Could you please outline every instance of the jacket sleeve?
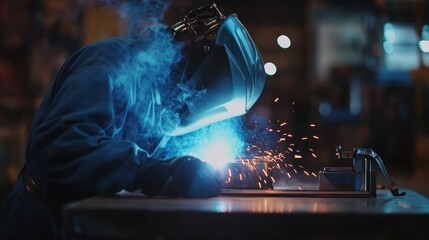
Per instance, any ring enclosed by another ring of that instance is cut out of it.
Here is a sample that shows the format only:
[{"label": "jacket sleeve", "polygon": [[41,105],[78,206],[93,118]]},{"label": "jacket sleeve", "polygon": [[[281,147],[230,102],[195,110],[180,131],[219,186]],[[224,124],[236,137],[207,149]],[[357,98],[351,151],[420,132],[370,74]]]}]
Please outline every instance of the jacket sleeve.
[{"label": "jacket sleeve", "polygon": [[133,142],[119,138],[118,134],[121,130],[128,108],[127,92],[124,92],[122,101],[117,101],[113,85],[114,77],[114,69],[119,66],[120,56],[125,54],[128,49],[121,42],[107,45],[100,44],[82,49],[66,62],[58,74],[34,118],[26,153],[28,168],[39,187],[49,196],[60,201],[67,201],[84,198],[98,194],[108,194],[117,192],[123,189],[130,191],[137,189],[139,175],[143,169],[153,164],[147,153]]}]

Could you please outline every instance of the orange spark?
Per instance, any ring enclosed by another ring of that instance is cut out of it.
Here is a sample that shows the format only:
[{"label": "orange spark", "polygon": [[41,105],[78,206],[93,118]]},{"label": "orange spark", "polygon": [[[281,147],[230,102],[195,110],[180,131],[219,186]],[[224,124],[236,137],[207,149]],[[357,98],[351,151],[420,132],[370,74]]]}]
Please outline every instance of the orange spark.
[{"label": "orange spark", "polygon": [[265,176],[268,176],[267,171],[266,173],[265,169],[263,169],[263,174],[264,172]]}]

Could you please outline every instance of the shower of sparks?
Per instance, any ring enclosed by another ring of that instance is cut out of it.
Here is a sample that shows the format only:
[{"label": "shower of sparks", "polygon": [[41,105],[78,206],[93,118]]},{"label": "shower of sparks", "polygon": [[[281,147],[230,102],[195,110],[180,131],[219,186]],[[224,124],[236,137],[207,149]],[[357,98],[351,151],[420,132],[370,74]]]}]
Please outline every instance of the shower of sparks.
[{"label": "shower of sparks", "polygon": [[[261,189],[272,188],[277,179],[284,175],[290,180],[295,176],[300,176],[316,178],[318,174],[305,170],[302,165],[297,165],[296,161],[302,161],[306,152],[315,159],[317,156],[313,148],[303,149],[298,149],[302,145],[292,141],[294,136],[286,127],[286,121],[268,121],[276,125],[264,129],[271,138],[277,138],[276,146],[270,146],[270,149],[264,149],[267,145],[262,138],[260,141],[257,136],[251,136],[252,140],[256,140],[256,143],[250,143],[246,148],[246,153],[241,157],[235,162],[229,165],[225,182],[225,187],[247,187],[251,185]],[[296,139],[303,141],[319,140],[319,136],[314,135],[311,137],[303,136]],[[264,127],[259,125],[258,121],[254,121],[254,127]],[[312,123],[308,127],[315,128],[316,124]],[[280,98],[275,98],[274,103],[279,102]],[[274,170],[280,174],[273,175]],[[302,191],[302,186],[297,188]]]}]

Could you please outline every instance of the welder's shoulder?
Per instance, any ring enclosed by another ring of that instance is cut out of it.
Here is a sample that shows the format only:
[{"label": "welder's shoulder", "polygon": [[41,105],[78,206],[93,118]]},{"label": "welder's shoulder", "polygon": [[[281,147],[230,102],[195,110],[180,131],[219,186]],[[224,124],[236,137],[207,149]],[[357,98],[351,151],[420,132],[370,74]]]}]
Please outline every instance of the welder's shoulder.
[{"label": "welder's shoulder", "polygon": [[130,47],[133,42],[133,40],[129,38],[125,37],[112,37],[90,43],[79,50],[78,53],[82,55],[88,56],[92,55],[97,56],[102,56],[116,58],[121,55],[125,55],[127,51],[129,51]]},{"label": "welder's shoulder", "polygon": [[133,39],[126,37],[111,37],[109,38],[108,38],[90,43],[83,48],[86,50],[90,50],[99,51],[105,53],[120,53],[130,48],[134,41]]},{"label": "welder's shoulder", "polygon": [[129,38],[125,37],[112,37],[105,39],[101,40],[90,43],[84,46],[75,53],[70,57],[69,61],[80,66],[85,65],[90,65],[95,66],[108,63],[120,62],[123,57],[127,55],[130,50],[133,40]]}]

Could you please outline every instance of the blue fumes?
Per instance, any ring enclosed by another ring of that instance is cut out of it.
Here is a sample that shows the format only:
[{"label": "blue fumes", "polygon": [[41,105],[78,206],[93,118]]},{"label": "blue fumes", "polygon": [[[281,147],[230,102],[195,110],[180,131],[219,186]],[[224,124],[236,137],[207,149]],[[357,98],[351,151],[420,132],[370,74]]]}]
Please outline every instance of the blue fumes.
[{"label": "blue fumes", "polygon": [[171,122],[178,122],[177,107],[186,105],[188,100],[197,94],[192,83],[180,83],[181,75],[184,70],[180,69],[183,56],[184,43],[176,41],[168,28],[163,22],[164,13],[170,4],[170,0],[158,1],[153,0],[133,1],[119,1],[103,0],[104,4],[117,9],[125,20],[129,22],[129,37],[133,39],[128,49],[123,52],[120,60],[120,66],[116,67],[114,71],[110,71],[110,77],[113,83],[112,94],[119,109],[116,115],[116,124],[115,128],[118,134],[122,135],[117,138],[128,139],[134,141],[150,154],[155,150],[163,137],[163,133],[160,119],[162,115],[170,116]]}]

